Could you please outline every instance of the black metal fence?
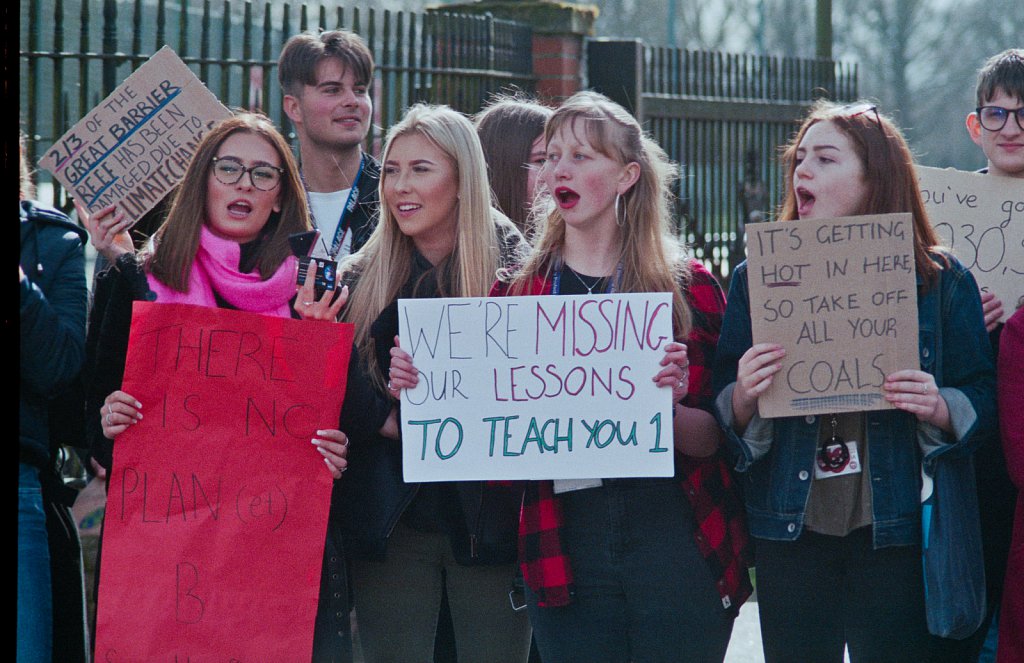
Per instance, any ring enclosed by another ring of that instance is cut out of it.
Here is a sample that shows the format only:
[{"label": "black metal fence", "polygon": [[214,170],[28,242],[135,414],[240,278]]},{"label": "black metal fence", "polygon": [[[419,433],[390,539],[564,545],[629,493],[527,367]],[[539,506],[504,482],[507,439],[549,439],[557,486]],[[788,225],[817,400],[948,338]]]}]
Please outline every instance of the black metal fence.
[{"label": "black metal fence", "polygon": [[[534,90],[531,49],[532,33],[529,26],[485,16],[406,12],[318,5],[198,0],[21,0],[20,75],[22,83],[20,105],[22,127],[30,138],[29,155],[32,160],[103,99],[142,62],[168,43],[220,100],[230,107],[260,108],[288,132],[276,71],[276,61],[283,43],[294,33],[314,28],[348,28],[366,39],[378,65],[374,87],[375,126],[368,139],[374,152],[387,128],[396,122],[405,108],[418,101],[447,104],[465,113],[476,113],[490,94],[504,88]],[[68,206],[63,192],[57,192],[55,203],[64,208]],[[39,173],[41,181],[50,181],[47,173]]]},{"label": "black metal fence", "polygon": [[779,148],[787,142],[807,108],[819,96],[847,102],[857,98],[857,66],[833,61],[721,53],[645,46],[637,41],[597,41],[588,45],[591,85],[631,107],[644,126],[681,168],[677,189],[679,204],[679,228],[693,246],[698,257],[714,267],[717,275],[727,279],[733,266],[743,259],[744,223],[769,218],[780,200],[782,177],[778,159]]}]

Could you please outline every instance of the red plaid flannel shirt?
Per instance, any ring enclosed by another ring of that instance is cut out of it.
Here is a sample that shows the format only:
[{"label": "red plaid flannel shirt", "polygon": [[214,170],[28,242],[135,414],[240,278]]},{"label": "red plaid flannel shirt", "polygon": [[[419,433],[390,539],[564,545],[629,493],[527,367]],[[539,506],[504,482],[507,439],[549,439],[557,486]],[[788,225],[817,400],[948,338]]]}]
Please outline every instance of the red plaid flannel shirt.
[{"label": "red plaid flannel shirt", "polygon": [[[723,608],[735,614],[752,592],[748,571],[750,558],[744,507],[725,461],[718,454],[704,460],[676,453],[675,457],[682,488],[693,509],[696,525],[693,535],[698,549],[709,566],[722,600]],[[520,519],[519,548],[520,563],[526,583],[538,598],[540,607],[556,607],[570,604],[574,591],[570,561],[563,549],[560,538],[563,516],[559,497],[554,494],[551,480],[527,482]],[[683,294],[692,311],[693,327],[687,340],[689,367],[689,391],[682,404],[710,411],[712,407],[711,370],[726,303],[721,287],[712,275],[698,261],[692,261],[691,278]],[[526,294],[541,295],[551,294],[551,283],[538,277]],[[491,296],[507,295],[507,285],[498,282],[492,289]]]}]

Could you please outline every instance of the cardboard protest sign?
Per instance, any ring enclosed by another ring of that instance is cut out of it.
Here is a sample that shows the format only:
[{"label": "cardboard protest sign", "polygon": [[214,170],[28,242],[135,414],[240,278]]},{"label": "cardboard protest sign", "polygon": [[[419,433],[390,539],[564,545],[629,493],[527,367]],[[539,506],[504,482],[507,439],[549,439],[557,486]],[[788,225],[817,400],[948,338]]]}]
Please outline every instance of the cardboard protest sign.
[{"label": "cardboard protest sign", "polygon": [[787,353],[770,387],[758,399],[760,416],[769,417],[889,409],[882,390],[885,376],[898,369],[919,369],[916,283],[911,214],[891,214],[748,225],[748,269],[753,343],[781,343]]},{"label": "cardboard protest sign", "polygon": [[123,389],[142,403],[144,418],[116,439],[106,510],[97,623],[96,659],[102,661],[310,661],[332,480],[320,453],[311,442],[316,430],[337,428],[345,389],[352,334],[351,325],[291,320],[207,307],[139,302],[135,303]]},{"label": "cardboard protest sign", "polygon": [[134,222],[155,206],[181,180],[203,134],[217,122],[232,115],[179,58],[170,47],[166,46],[157,52],[52,146],[39,161],[40,167],[51,172],[65,189],[93,213],[114,202]]},{"label": "cardboard protest sign", "polygon": [[917,172],[921,191],[930,220],[941,240],[972,273],[982,290],[994,292],[1004,305],[1005,316],[1011,315],[1024,301],[1024,180],[946,169],[939,169],[917,166]]},{"label": "cardboard protest sign", "polygon": [[416,388],[402,393],[403,468],[406,482],[478,479],[562,479],[669,476],[673,474],[671,393],[652,383],[668,343],[672,341],[670,297],[669,293],[568,296],[399,300],[401,346],[412,355],[420,380]]}]

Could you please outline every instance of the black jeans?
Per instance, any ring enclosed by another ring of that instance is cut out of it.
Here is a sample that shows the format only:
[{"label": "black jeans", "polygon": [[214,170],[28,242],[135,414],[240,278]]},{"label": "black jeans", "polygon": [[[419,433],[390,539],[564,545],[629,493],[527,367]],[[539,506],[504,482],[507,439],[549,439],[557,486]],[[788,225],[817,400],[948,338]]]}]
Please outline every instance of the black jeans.
[{"label": "black jeans", "polygon": [[842,538],[805,531],[795,543],[756,539],[757,594],[764,651],[767,663],[842,663],[844,646],[848,644],[851,661],[920,663],[929,659],[930,638],[925,617],[921,553],[920,546],[872,548],[872,527],[864,527]]},{"label": "black jeans", "polygon": [[527,587],[528,610],[543,663],[648,663],[719,662],[723,661],[734,621],[724,610],[709,569],[694,543],[692,510],[678,483],[671,479],[606,479],[603,486],[561,495],[564,519],[562,543],[569,557],[576,587],[575,599],[568,607],[538,608],[535,597]]}]

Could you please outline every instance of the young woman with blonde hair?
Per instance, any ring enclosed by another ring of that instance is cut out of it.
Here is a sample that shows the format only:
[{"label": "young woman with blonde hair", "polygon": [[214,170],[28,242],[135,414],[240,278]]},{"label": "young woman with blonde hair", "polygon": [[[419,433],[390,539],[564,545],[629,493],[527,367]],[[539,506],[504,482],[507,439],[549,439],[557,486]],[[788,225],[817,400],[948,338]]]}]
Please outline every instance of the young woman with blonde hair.
[{"label": "young woman with blonde hair", "polygon": [[[364,656],[368,662],[429,660],[432,655],[443,582],[447,590],[460,661],[525,662],[529,644],[529,625],[525,614],[513,612],[507,597],[515,574],[515,527],[521,492],[513,488],[476,482],[408,484],[403,481],[400,442],[376,436],[371,439],[354,439],[350,451],[350,469],[342,485],[346,505],[345,538],[351,557],[356,613]],[[401,298],[485,296],[498,270],[515,262],[524,241],[510,220],[492,208],[483,155],[474,127],[465,117],[444,106],[415,105],[389,132],[381,160],[380,221],[365,247],[342,265],[343,278],[352,290],[342,318],[356,325],[356,342],[365,373],[382,397],[398,397],[389,380],[389,354],[398,334],[397,300]]]},{"label": "young woman with blonde hair", "polygon": [[[549,295],[672,292],[674,335],[653,381],[672,392],[676,477],[657,479],[605,479],[589,482],[527,482],[520,524],[520,562],[527,590],[528,612],[544,663],[579,662],[720,661],[724,657],[736,609],[750,593],[743,557],[744,540],[741,508],[718,452],[721,434],[711,412],[710,367],[725,303],[723,293],[711,274],[688,256],[673,232],[669,211],[671,166],[662,150],[644,134],[636,120],[621,107],[597,93],[585,92],[571,96],[552,116],[545,128],[546,163],[540,175],[556,206],[540,223],[533,251],[522,265],[493,289],[494,295]],[[407,353],[393,351],[392,383],[407,389],[417,382]]]}]

